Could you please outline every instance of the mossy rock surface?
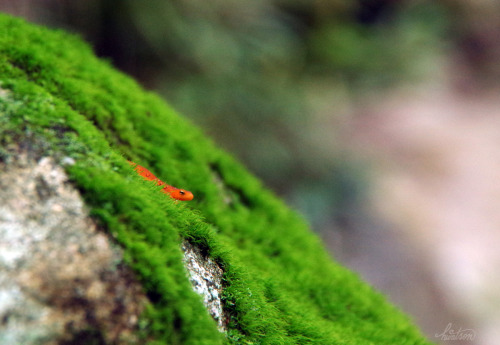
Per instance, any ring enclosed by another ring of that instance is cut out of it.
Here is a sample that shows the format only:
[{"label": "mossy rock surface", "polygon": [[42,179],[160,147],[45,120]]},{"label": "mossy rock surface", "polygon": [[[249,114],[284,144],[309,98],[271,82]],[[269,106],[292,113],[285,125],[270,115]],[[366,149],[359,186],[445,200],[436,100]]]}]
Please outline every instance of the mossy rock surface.
[{"label": "mossy rock surface", "polygon": [[[318,239],[299,216],[288,208],[229,155],[214,145],[201,131],[179,115],[155,94],[145,91],[132,79],[113,69],[110,64],[95,57],[91,49],[78,38],[63,32],[45,29],[5,15],[0,15],[0,157],[4,163],[12,158],[14,146],[23,148],[39,158],[49,156],[57,162],[71,161],[75,164],[63,165],[72,183],[80,192],[93,217],[104,231],[123,249],[124,260],[135,272],[150,302],[142,315],[140,336],[152,344],[428,344],[410,320],[356,275],[332,260]],[[200,297],[192,288],[183,263],[182,243],[188,243],[222,268],[222,296],[228,331],[220,332],[204,306]],[[189,202],[175,202],[136,174],[127,163],[127,159],[146,167],[167,183],[193,191],[195,199]]]}]

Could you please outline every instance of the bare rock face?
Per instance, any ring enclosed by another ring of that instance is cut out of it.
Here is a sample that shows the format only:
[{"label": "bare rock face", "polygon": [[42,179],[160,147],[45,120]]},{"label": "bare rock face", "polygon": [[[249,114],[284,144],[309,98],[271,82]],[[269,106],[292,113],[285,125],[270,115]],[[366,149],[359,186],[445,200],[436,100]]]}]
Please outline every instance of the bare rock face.
[{"label": "bare rock face", "polygon": [[126,344],[138,342],[134,332],[137,328],[138,318],[146,300],[140,285],[135,279],[130,269],[123,265],[120,251],[105,234],[97,231],[95,225],[89,217],[79,194],[67,181],[66,173],[48,157],[38,160],[30,159],[24,154],[8,164],[0,164],[0,344],[79,344],[83,343],[102,344]]},{"label": "bare rock face", "polygon": [[205,256],[199,248],[187,242],[183,242],[182,248],[184,255],[183,261],[188,272],[189,279],[193,287],[194,291],[203,297],[203,302],[209,313],[217,323],[219,331],[223,332],[227,331],[228,316],[223,310],[221,297],[223,288],[222,283],[223,270],[210,258]]}]

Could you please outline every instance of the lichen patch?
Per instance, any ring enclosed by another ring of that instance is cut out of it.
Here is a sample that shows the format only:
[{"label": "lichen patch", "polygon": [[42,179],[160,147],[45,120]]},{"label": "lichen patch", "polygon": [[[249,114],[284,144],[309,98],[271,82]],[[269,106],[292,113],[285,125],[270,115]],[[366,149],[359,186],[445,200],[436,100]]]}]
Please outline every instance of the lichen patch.
[{"label": "lichen patch", "polygon": [[183,242],[182,248],[184,252],[184,256],[183,260],[189,274],[189,278],[194,290],[203,297],[203,301],[209,313],[217,323],[219,331],[224,332],[227,330],[227,316],[224,312],[221,298],[223,289],[222,282],[223,271],[216,262],[202,253],[200,249],[187,242]]}]

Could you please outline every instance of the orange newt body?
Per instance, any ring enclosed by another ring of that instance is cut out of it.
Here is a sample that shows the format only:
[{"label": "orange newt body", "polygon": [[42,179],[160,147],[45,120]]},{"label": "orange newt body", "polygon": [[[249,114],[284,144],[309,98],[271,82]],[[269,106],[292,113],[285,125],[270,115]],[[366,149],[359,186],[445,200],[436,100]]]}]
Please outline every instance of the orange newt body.
[{"label": "orange newt body", "polygon": [[186,201],[192,200],[194,196],[191,192],[186,190],[177,188],[169,185],[159,179],[147,169],[131,161],[127,161],[130,165],[134,166],[134,168],[138,174],[142,176],[145,179],[151,181],[156,181],[158,186],[163,186],[162,192],[177,200]]}]

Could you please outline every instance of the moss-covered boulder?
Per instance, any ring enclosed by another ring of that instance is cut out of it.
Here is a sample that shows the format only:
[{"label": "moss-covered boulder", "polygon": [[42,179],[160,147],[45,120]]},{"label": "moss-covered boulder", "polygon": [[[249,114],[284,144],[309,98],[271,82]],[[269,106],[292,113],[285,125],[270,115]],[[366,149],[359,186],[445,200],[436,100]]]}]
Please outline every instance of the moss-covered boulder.
[{"label": "moss-covered boulder", "polygon": [[[229,155],[218,148],[197,128],[177,114],[157,96],[142,89],[130,78],[116,71],[106,62],[96,58],[89,47],[76,37],[61,32],[44,29],[1,14],[0,21],[0,180],[3,185],[0,191],[0,296],[11,296],[8,303],[0,303],[0,344],[22,340],[24,344],[56,343],[73,344],[137,343],[166,344],[428,344],[408,319],[356,275],[333,261],[301,218],[288,208]],[[159,187],[137,175],[126,160],[141,164],[167,183],[193,191],[195,199],[189,202],[177,202],[159,191]],[[37,296],[36,303],[51,311],[59,331],[49,332],[39,329],[47,320],[43,311],[22,317],[12,311],[16,303],[34,311],[22,295]],[[14,249],[23,247],[37,259],[28,264]],[[30,320],[22,335],[16,333],[23,321]]]}]

